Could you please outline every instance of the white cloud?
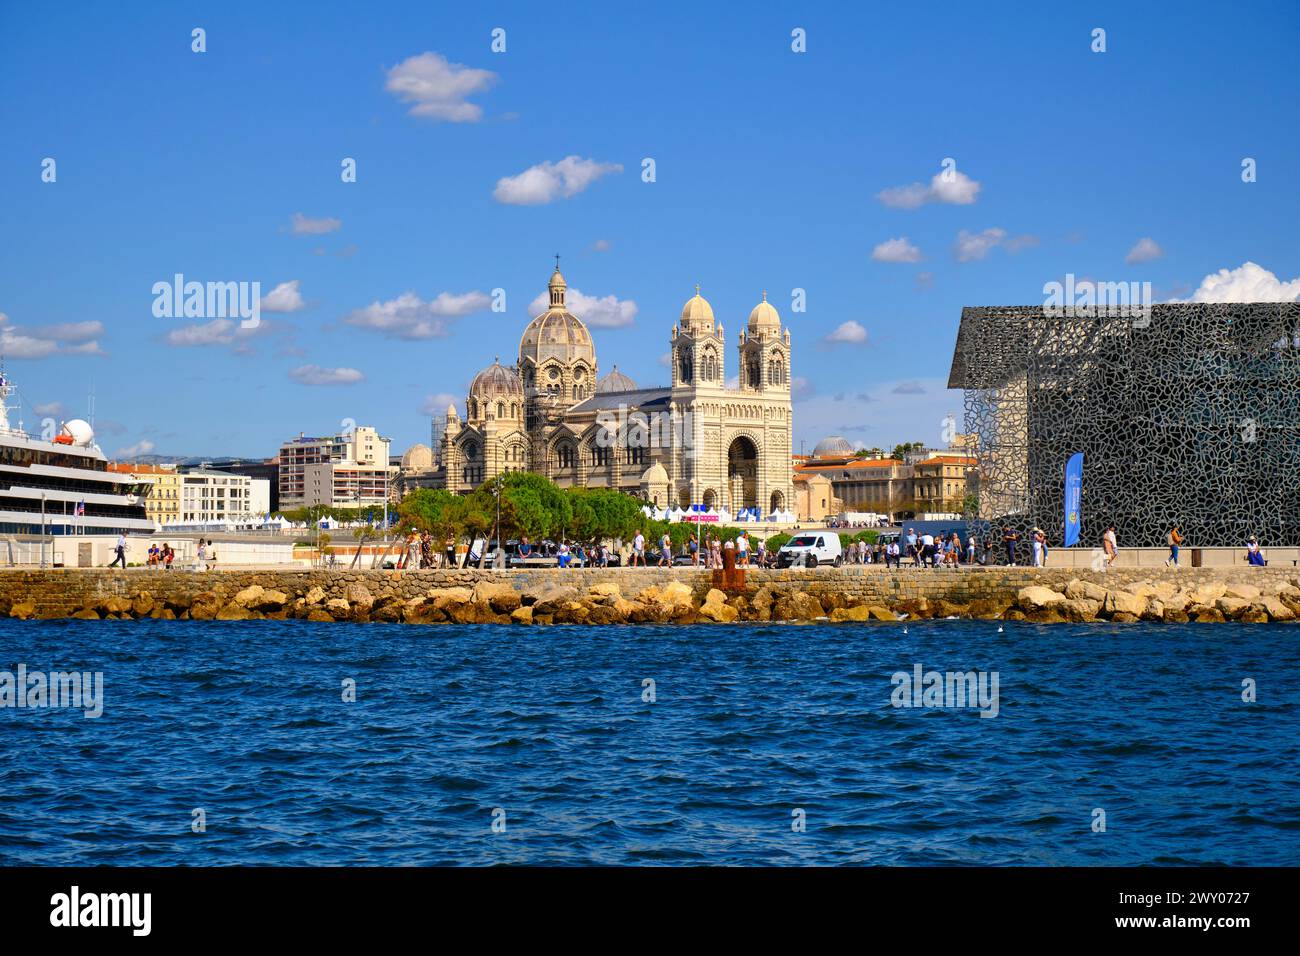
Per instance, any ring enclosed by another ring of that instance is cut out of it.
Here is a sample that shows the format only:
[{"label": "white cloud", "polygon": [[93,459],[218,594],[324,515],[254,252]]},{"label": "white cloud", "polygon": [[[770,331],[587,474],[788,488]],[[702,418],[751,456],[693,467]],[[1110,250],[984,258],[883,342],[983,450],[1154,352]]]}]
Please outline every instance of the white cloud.
[{"label": "white cloud", "polygon": [[96,336],[103,334],[103,324],[97,321],[57,324],[42,326],[20,326],[12,324],[6,313],[0,313],[0,355],[16,359],[39,359],[58,354],[70,355],[83,354],[102,354]]},{"label": "white cloud", "polygon": [[168,345],[182,347],[221,345],[228,345],[234,342],[236,325],[234,320],[219,318],[206,323],[189,325],[171,330],[166,334],[165,340]]},{"label": "white cloud", "polygon": [[591,249],[596,252],[602,252],[609,251],[612,247],[613,244],[611,240],[605,239],[599,239],[593,243]]},{"label": "white cloud", "polygon": [[261,311],[272,312],[290,313],[301,309],[305,304],[300,292],[300,280],[292,280],[275,286],[270,293],[262,297],[260,307]]},{"label": "white cloud", "polygon": [[877,198],[885,205],[892,208],[913,209],[930,202],[966,205],[975,203],[982,185],[959,171],[954,170],[950,180],[945,180],[945,172],[936,173],[928,186],[918,181],[906,186],[890,187],[877,194]]},{"label": "white cloud", "polygon": [[98,321],[86,321],[75,323],[67,323],[33,327],[27,330],[27,334],[40,339],[78,343],[85,342],[102,336],[104,329],[103,324]]},{"label": "white cloud", "polygon": [[426,395],[420,407],[420,414],[427,416],[434,416],[441,417],[445,416],[448,406],[459,406],[460,398],[450,392],[441,392],[433,394]]},{"label": "white cloud", "polygon": [[1026,234],[1006,240],[1003,247],[1010,253],[1014,254],[1024,249],[1038,246],[1041,243],[1039,237],[1029,234]]},{"label": "white cloud", "polygon": [[34,405],[34,411],[39,415],[60,418],[65,418],[68,414],[68,410],[60,401],[56,401],[48,403]]},{"label": "white cloud", "polygon": [[129,459],[151,454],[154,450],[156,446],[153,442],[147,439],[142,439],[138,443],[118,449],[116,453],[115,457],[121,459]]},{"label": "white cloud", "polygon": [[1251,261],[1247,261],[1243,265],[1231,270],[1225,268],[1204,277],[1190,300],[1170,299],[1171,302],[1188,301],[1202,303],[1291,302],[1300,300],[1300,277],[1287,281],[1281,280],[1272,272]]},{"label": "white cloud", "polygon": [[300,384],[313,386],[357,384],[365,379],[364,374],[358,370],[346,367],[334,368],[327,368],[312,364],[306,364],[292,369],[289,373],[289,377]]},{"label": "white cloud", "polygon": [[403,102],[413,104],[409,111],[410,115],[438,121],[461,122],[477,122],[483,117],[482,106],[467,101],[469,97],[485,91],[493,85],[499,77],[493,71],[472,68],[450,62],[437,52],[425,52],[405,60],[387,71],[385,89]]},{"label": "white cloud", "polygon": [[1143,237],[1130,249],[1125,258],[1126,264],[1135,264],[1144,263],[1164,256],[1164,250],[1150,237]]},{"label": "white cloud", "polygon": [[345,317],[345,323],[356,327],[379,332],[389,337],[407,340],[422,340],[449,335],[452,320],[467,315],[488,310],[493,302],[487,293],[475,290],[463,293],[442,292],[432,300],[425,301],[413,292],[406,292],[396,298],[384,302],[376,301],[361,309],[355,310]]},{"label": "white cloud", "polygon": [[923,385],[915,381],[908,381],[897,384],[892,390],[892,394],[903,395],[914,395],[925,394],[925,389]]},{"label": "white cloud", "polygon": [[533,205],[549,203],[560,198],[569,198],[581,192],[602,176],[623,171],[622,164],[604,163],[571,155],[555,163],[546,161],[531,167],[516,176],[506,176],[497,181],[493,196],[496,200],[504,204]]},{"label": "white cloud", "polygon": [[291,232],[296,235],[318,235],[330,233],[339,230],[342,224],[340,219],[331,217],[313,218],[305,216],[300,212],[294,212],[291,217]]},{"label": "white cloud", "polygon": [[1004,240],[1006,236],[1006,231],[999,228],[989,228],[980,233],[971,233],[966,230],[961,230],[958,235],[954,249],[955,256],[959,262],[966,262],[984,259],[990,251]]},{"label": "white cloud", "polygon": [[[634,300],[620,300],[612,294],[601,297],[589,296],[574,287],[568,287],[566,294],[566,307],[590,327],[605,328],[625,327],[632,324],[638,312],[638,307]],[[549,309],[549,293],[541,293],[529,304],[529,315],[536,315]]]},{"label": "white cloud", "polygon": [[853,344],[865,344],[868,339],[867,330],[856,321],[850,320],[839,325],[835,330],[825,337],[826,343]]},{"label": "white cloud", "polygon": [[872,252],[872,259],[876,261],[895,263],[916,263],[922,259],[920,250],[905,237],[899,237],[890,239],[875,246]]},{"label": "white cloud", "polygon": [[816,392],[815,387],[810,380],[802,376],[794,376],[791,380],[791,389],[792,397],[796,399],[804,399],[812,397]]}]

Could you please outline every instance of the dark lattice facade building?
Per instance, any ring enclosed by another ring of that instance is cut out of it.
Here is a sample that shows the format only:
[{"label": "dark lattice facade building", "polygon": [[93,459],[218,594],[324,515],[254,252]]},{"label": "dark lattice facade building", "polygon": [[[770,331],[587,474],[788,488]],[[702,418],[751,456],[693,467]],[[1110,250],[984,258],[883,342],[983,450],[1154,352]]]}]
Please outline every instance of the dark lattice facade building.
[{"label": "dark lattice facade building", "polygon": [[1300,545],[1300,303],[1158,304],[1137,315],[1052,315],[1042,307],[984,307],[963,309],[948,386],[963,389],[966,430],[977,435],[978,504],[969,516],[979,529],[1008,523],[1024,533],[1037,524],[1058,547],[1064,538],[1063,492],[1065,463],[1074,452],[1084,452],[1080,545],[1097,547],[1107,524],[1114,523],[1121,546],[1161,546],[1176,522],[1191,546],[1239,546],[1253,534],[1265,545]]}]

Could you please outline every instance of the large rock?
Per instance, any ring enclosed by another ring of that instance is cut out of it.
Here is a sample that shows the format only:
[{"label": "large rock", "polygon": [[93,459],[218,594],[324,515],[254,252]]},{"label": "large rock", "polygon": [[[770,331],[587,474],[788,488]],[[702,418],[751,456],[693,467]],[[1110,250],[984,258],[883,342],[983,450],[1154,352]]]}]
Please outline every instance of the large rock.
[{"label": "large rock", "polygon": [[623,598],[620,587],[617,583],[609,582],[604,582],[591,585],[587,593],[591,600],[611,605]]},{"label": "large rock", "polygon": [[246,608],[257,606],[266,590],[260,585],[254,584],[237,592],[233,599],[232,603],[238,606]]},{"label": "large rock", "polygon": [[562,610],[567,603],[574,601],[578,598],[579,594],[576,588],[569,586],[556,586],[528,595],[532,597],[531,605],[535,615],[554,615],[558,611]]},{"label": "large rock", "polygon": [[1215,601],[1215,607],[1227,618],[1235,619],[1250,607],[1251,601],[1236,597],[1225,596]]},{"label": "large rock", "polygon": [[1256,600],[1261,596],[1262,592],[1260,588],[1253,585],[1242,583],[1234,583],[1229,585],[1225,588],[1223,596],[1252,602]]},{"label": "large rock", "polygon": [[216,615],[216,620],[227,621],[249,620],[255,616],[248,608],[236,601],[234,601],[224,606]]},{"label": "large rock", "polygon": [[678,606],[693,606],[694,599],[692,588],[678,581],[668,581],[659,591],[659,598],[660,603]]},{"label": "large rock", "polygon": [[428,601],[434,609],[444,610],[452,606],[471,602],[474,594],[470,588],[461,586],[430,589],[427,593]]},{"label": "large rock", "polygon": [[319,604],[325,601],[327,597],[326,593],[320,586],[313,586],[307,592],[305,596],[306,604],[310,606]]},{"label": "large rock", "polygon": [[1103,601],[1091,599],[1085,596],[1081,596],[1073,599],[1068,599],[1055,607],[1066,621],[1085,623],[1095,621],[1100,613],[1103,606]]},{"label": "large rock", "polygon": [[1050,588],[1039,585],[1031,585],[1019,589],[1017,596],[1017,605],[1027,613],[1053,607],[1061,604],[1066,600],[1065,596]]},{"label": "large rock", "polygon": [[355,613],[367,614],[375,603],[375,599],[367,587],[358,581],[348,584],[345,593],[345,598]]},{"label": "large rock", "polygon": [[509,614],[522,605],[522,597],[510,584],[502,582],[486,581],[480,581],[475,584],[472,594],[472,600],[477,604],[487,604],[497,613]]},{"label": "large rock", "polygon": [[774,602],[774,596],[772,590],[766,585],[757,590],[750,601],[750,615],[753,620],[764,621],[771,619],[772,609]]},{"label": "large rock", "polygon": [[340,598],[334,598],[325,602],[324,609],[334,620],[343,620],[350,616],[351,612],[351,608],[349,603],[346,599]]},{"label": "large rock", "polygon": [[150,593],[146,591],[140,591],[132,602],[132,613],[138,617],[144,617],[150,615],[154,609],[155,603]]},{"label": "large rock", "polygon": [[1260,603],[1273,621],[1290,621],[1295,619],[1296,615],[1293,609],[1278,597],[1270,596],[1261,599]]},{"label": "large rock", "polygon": [[1103,603],[1103,612],[1114,618],[1118,614],[1131,616],[1135,620],[1140,618],[1147,609],[1147,599],[1124,590],[1109,589]]},{"label": "large rock", "polygon": [[728,604],[725,593],[717,589],[710,589],[699,609],[700,616],[717,623],[729,623],[735,620],[739,615],[737,609]]},{"label": "large rock", "polygon": [[784,621],[809,620],[814,620],[825,616],[825,610],[815,597],[804,591],[797,591],[792,594],[779,598],[775,605],[773,615],[775,619]]},{"label": "large rock", "polygon": [[519,606],[510,613],[510,618],[513,623],[527,625],[533,624],[533,606]]},{"label": "large rock", "polygon": [[872,608],[866,605],[855,605],[857,606],[835,608],[831,610],[830,619],[837,622],[866,622],[872,620]]},{"label": "large rock", "polygon": [[1075,578],[1068,582],[1063,592],[1066,598],[1072,600],[1086,599],[1100,603],[1104,602],[1106,594],[1106,588],[1092,582]]}]

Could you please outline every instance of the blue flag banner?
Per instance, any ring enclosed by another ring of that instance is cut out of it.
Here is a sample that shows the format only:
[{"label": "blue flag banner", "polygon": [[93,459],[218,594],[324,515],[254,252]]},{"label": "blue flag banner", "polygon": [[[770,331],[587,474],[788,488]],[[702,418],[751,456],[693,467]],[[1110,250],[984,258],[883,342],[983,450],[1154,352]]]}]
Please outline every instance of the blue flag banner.
[{"label": "blue flag banner", "polygon": [[1081,493],[1083,466],[1083,453],[1079,452],[1071,456],[1065,466],[1064,493],[1064,546],[1071,547],[1078,543],[1081,527]]}]

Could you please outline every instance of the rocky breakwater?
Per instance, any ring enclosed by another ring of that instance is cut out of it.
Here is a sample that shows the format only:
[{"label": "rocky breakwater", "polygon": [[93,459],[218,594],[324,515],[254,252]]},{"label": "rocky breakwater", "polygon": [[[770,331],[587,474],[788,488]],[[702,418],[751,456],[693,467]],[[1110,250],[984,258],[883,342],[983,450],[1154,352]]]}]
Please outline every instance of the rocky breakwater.
[{"label": "rocky breakwater", "polygon": [[97,571],[0,574],[0,613],[16,619],[67,617],[82,619],[277,620],[533,625],[552,624],[696,624],[748,622],[882,622],[942,618],[1025,620],[1038,623],[1107,621],[1218,622],[1290,622],[1300,616],[1300,571],[1128,571],[1113,573],[997,569],[945,572],[826,568],[803,573],[755,571],[742,589],[725,592],[711,586],[708,572],[618,570],[581,572],[549,571],[501,574],[466,570],[421,572],[234,572],[227,575],[125,574]]},{"label": "rocky breakwater", "polygon": [[1026,586],[1019,590],[1015,607],[1007,610],[1005,618],[1044,623],[1067,621],[1086,622],[1102,619],[1118,622],[1157,621],[1173,623],[1234,621],[1258,623],[1295,621],[1300,613],[1300,581],[1294,580],[1262,580],[1258,584],[1245,581],[1197,581],[1182,583],[1167,580],[1112,588],[1090,581],[1072,579],[1061,588],[1039,585]]}]

